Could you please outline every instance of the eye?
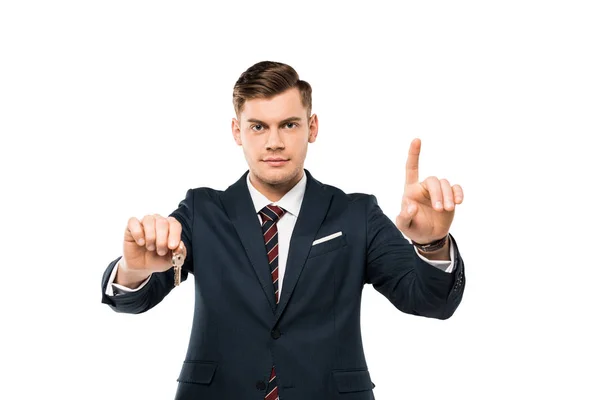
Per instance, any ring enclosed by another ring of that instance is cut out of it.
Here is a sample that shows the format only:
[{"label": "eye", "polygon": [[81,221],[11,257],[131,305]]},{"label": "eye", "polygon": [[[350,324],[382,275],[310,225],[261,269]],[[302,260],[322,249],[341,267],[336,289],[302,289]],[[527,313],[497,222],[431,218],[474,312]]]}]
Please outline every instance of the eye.
[{"label": "eye", "polygon": [[293,127],[298,126],[298,124],[293,122],[289,122],[285,124],[286,127],[290,129],[295,128]]},{"label": "eye", "polygon": [[263,126],[259,124],[255,125],[252,125],[250,128],[254,131],[258,132],[262,130]]}]

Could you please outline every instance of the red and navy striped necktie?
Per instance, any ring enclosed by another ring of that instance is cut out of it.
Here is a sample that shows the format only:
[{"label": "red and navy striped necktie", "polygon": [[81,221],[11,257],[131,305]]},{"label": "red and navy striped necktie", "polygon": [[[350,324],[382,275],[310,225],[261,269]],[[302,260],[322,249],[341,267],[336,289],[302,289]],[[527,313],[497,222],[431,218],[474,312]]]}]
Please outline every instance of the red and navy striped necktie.
[{"label": "red and navy striped necktie", "polygon": [[[276,305],[279,301],[279,272],[278,263],[279,259],[278,254],[279,250],[278,241],[277,221],[284,215],[285,211],[281,207],[270,204],[260,210],[260,216],[262,220],[262,230],[264,239],[270,268],[274,291]],[[265,399],[266,400],[278,400],[279,398],[274,365],[273,365]]]}]

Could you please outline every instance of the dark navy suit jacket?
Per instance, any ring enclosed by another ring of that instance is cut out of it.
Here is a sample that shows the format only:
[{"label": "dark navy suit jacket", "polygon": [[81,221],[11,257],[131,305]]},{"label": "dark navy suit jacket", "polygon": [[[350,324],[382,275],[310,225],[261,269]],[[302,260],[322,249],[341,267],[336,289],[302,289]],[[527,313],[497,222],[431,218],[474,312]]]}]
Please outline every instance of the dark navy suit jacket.
[{"label": "dark navy suit jacket", "polygon": [[[375,196],[361,193],[346,193],[335,187],[320,183],[305,169],[307,176],[306,191],[291,238],[280,304],[276,305],[261,228],[246,184],[246,174],[224,191],[203,187],[188,190],[185,198],[171,215],[182,224],[182,239],[188,251],[181,278],[186,281],[189,273],[194,274],[195,296],[193,323],[187,352],[178,380],[176,399],[183,400],[263,400],[272,365],[277,371],[280,400],[361,400],[374,399],[372,382],[364,356],[360,326],[361,293],[365,284],[371,284],[402,312],[444,320],[452,315],[461,301],[465,283],[464,266],[455,241],[455,266],[452,273],[447,273],[421,260],[410,243],[379,207]],[[102,301],[118,312],[143,313],[158,304],[174,287],[173,270],[154,274],[141,290],[112,297],[105,294],[106,284],[117,259],[109,264],[102,278]],[[342,235],[314,245],[313,241],[340,231]]]}]

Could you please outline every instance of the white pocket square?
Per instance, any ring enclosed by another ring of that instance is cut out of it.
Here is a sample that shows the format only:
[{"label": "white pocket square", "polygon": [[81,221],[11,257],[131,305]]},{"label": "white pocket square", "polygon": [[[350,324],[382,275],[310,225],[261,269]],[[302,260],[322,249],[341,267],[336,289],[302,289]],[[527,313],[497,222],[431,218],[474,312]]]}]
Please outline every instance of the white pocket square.
[{"label": "white pocket square", "polygon": [[316,240],[311,244],[314,245],[330,240],[342,235],[342,231],[341,231],[334,233],[325,237]]}]

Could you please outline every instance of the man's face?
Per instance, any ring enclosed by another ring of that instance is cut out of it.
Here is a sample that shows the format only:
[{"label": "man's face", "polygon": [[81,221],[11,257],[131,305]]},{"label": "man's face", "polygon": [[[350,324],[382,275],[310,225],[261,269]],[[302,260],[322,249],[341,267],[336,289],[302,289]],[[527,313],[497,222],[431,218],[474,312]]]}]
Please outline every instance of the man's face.
[{"label": "man's face", "polygon": [[[308,145],[316,140],[318,129],[318,120],[315,114],[308,118],[307,109],[303,107],[299,90],[292,88],[280,94],[268,99],[254,99],[246,101],[239,115],[239,121],[234,117],[232,121],[232,133],[237,144],[243,147],[244,154],[250,170],[250,178],[255,186],[262,186],[289,189],[301,179]],[[280,162],[267,162],[269,158],[284,159]]]}]

